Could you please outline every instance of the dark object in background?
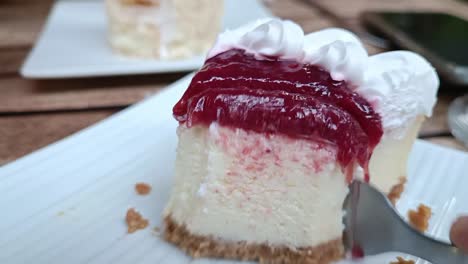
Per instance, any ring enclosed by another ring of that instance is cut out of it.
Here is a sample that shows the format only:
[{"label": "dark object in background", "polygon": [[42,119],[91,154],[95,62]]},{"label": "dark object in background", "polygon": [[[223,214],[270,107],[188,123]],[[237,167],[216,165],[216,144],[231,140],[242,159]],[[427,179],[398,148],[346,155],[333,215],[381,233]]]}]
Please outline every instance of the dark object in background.
[{"label": "dark object in background", "polygon": [[362,19],[365,25],[381,33],[400,47],[419,53],[431,62],[443,80],[451,84],[459,86],[468,86],[468,21],[462,19],[451,15],[439,13],[403,13],[381,12],[366,12],[362,14]]}]

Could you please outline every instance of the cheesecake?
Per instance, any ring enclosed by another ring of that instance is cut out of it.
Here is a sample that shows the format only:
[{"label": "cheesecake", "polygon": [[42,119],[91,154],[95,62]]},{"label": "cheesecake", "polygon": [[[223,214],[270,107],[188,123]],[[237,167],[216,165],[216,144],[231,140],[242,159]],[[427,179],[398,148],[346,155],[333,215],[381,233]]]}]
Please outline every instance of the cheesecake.
[{"label": "cheesecake", "polygon": [[204,55],[213,44],[221,27],[223,12],[223,0],[200,0],[194,1],[172,0],[105,0],[108,22],[108,38],[113,51],[124,56],[151,59],[178,59],[191,57],[197,55]]},{"label": "cheesecake", "polygon": [[359,179],[371,182],[383,192],[395,196],[395,190],[402,190],[409,152],[424,118],[431,115],[439,83],[438,77],[429,63],[419,55],[404,50],[369,56],[358,38],[347,30],[332,28],[307,34],[294,22],[275,19],[263,19],[221,34],[208,54],[205,64],[194,76],[188,88],[173,109],[173,115],[179,123],[177,130],[178,142],[173,189],[163,215],[165,223],[164,236],[166,240],[176,245],[192,257],[211,257],[258,261],[262,263],[330,263],[344,257],[344,249],[342,243],[342,205],[352,180]]}]

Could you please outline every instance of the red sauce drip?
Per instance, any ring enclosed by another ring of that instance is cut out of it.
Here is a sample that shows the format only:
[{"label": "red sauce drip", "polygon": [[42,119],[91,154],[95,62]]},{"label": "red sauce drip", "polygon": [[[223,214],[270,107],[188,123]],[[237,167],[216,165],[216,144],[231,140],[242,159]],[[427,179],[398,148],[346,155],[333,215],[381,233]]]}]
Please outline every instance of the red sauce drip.
[{"label": "red sauce drip", "polygon": [[353,259],[359,259],[364,257],[365,256],[364,253],[363,249],[359,246],[355,245],[355,247],[354,245],[351,251],[351,255]]},{"label": "red sauce drip", "polygon": [[[357,230],[356,226],[357,220],[357,208],[360,196],[360,185],[357,185],[355,190],[353,190],[351,197],[351,209],[352,207],[350,218],[351,216],[351,230]],[[354,233],[354,232],[350,232],[348,235],[352,236],[350,238],[352,242],[353,240],[353,245],[351,249],[351,255],[353,259],[359,258],[363,258],[364,256],[364,252],[362,248],[358,243],[357,245],[355,240]]]},{"label": "red sauce drip", "polygon": [[[241,50],[234,49],[227,51],[207,60],[204,66],[194,77],[188,89],[173,109],[173,114],[178,121],[190,127],[197,124],[208,125],[217,121],[220,125],[235,127],[262,133],[280,133],[295,138],[318,139],[327,141],[337,146],[337,159],[344,169],[355,162],[359,163],[367,172],[368,163],[374,148],[378,143],[383,133],[380,116],[375,112],[369,102],[351,90],[346,82],[333,80],[327,71],[315,65],[303,64],[290,60],[280,60],[273,58],[269,60],[258,60]],[[351,174],[347,180],[352,180]]]}]

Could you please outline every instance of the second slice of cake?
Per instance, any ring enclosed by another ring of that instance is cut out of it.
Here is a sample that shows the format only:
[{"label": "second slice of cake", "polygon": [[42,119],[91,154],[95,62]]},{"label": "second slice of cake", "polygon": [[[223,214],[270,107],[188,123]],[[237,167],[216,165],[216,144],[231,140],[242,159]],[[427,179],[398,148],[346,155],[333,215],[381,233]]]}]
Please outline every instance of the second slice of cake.
[{"label": "second slice of cake", "polygon": [[[432,113],[438,82],[435,72],[423,58],[408,52],[395,52],[369,57],[355,36],[345,30],[331,29],[304,36],[301,28],[292,22],[268,19],[249,24],[237,30],[226,32],[219,37],[204,66],[195,76],[186,92],[174,108],[174,116],[180,123],[177,133],[179,137],[173,190],[164,214],[166,224],[164,237],[194,257],[219,257],[261,261],[267,263],[329,263],[343,257],[342,234],[342,204],[347,192],[347,185],[355,178],[370,180],[388,194],[406,175],[406,160],[424,116]],[[421,91],[428,93],[424,98]]]},{"label": "second slice of cake", "polygon": [[213,43],[221,27],[223,12],[223,0],[198,0],[194,1],[178,0],[105,0],[108,19],[108,32],[109,42],[113,50],[125,56],[151,59],[174,59],[187,58],[205,53]]}]

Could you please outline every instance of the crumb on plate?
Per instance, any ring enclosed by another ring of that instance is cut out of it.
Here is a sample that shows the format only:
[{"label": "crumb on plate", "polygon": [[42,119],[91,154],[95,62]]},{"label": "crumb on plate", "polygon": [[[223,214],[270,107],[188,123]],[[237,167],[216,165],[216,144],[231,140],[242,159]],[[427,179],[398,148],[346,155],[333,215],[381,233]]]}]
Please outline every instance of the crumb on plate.
[{"label": "crumb on plate", "polygon": [[397,257],[397,261],[394,261],[389,264],[413,264],[416,263],[412,260],[406,260],[401,257]]},{"label": "crumb on plate", "polygon": [[431,216],[432,212],[431,213],[431,208],[421,203],[418,207],[417,211],[413,210],[409,210],[408,212],[408,216],[410,224],[415,228],[422,232],[423,232],[427,231],[429,224],[429,220]]},{"label": "crumb on plate", "polygon": [[150,185],[146,183],[137,183],[135,186],[135,188],[136,192],[140,195],[146,195],[150,193],[152,188],[151,185]]},{"label": "crumb on plate", "polygon": [[128,228],[127,232],[129,233],[133,233],[137,231],[138,230],[146,228],[149,224],[148,220],[143,218],[142,215],[133,208],[128,209],[128,210],[126,214],[126,218],[125,218]]},{"label": "crumb on plate", "polygon": [[388,195],[388,198],[394,206],[395,206],[401,195],[404,190],[404,188],[406,181],[406,177],[400,177],[399,179],[399,183],[393,187]]}]

